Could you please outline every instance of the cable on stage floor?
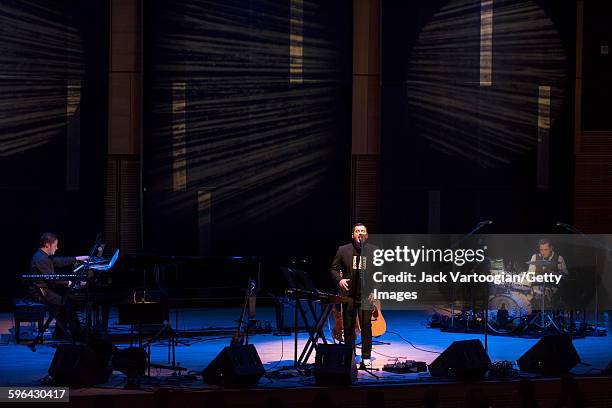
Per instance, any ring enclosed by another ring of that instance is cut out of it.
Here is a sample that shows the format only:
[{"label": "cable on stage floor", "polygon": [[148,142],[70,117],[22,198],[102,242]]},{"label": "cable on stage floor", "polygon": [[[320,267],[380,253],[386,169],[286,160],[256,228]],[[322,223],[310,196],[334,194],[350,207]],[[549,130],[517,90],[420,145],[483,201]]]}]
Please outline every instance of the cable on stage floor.
[{"label": "cable on stage floor", "polygon": [[269,373],[271,374],[273,369],[277,367],[282,361],[284,356],[284,343],[283,336],[279,336],[281,340],[281,356],[279,360],[271,367],[267,370],[265,372],[264,376],[268,375]]},{"label": "cable on stage floor", "polygon": [[372,348],[372,353],[374,353],[381,356],[391,359],[395,359],[398,360],[403,359],[407,359],[407,357],[405,356],[390,356],[377,351],[373,349]]},{"label": "cable on stage floor", "polygon": [[410,341],[404,338],[403,336],[396,332],[388,331],[387,332],[387,333],[396,335],[397,336],[405,342],[412,346],[414,349],[425,352],[437,354],[438,354],[442,353],[438,351],[434,351],[420,348],[416,346]]}]

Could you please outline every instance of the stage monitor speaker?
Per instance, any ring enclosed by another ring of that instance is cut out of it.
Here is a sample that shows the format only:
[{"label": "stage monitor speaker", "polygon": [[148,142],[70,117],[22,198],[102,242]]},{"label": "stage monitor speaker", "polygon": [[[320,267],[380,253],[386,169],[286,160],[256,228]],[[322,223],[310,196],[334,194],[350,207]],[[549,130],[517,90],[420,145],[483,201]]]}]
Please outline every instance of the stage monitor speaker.
[{"label": "stage monitor speaker", "polygon": [[226,386],[227,387],[243,387],[255,385],[258,381],[265,373],[263,365],[254,346],[251,344],[244,346],[229,346],[224,348],[203,371],[202,375],[204,383]]},{"label": "stage monitor speaker", "polygon": [[351,345],[337,344],[320,344],[316,346],[316,352],[314,372],[315,381],[317,385],[348,385],[352,384],[356,377],[357,373],[353,349]]},{"label": "stage monitor speaker", "polygon": [[581,360],[569,336],[555,335],[543,337],[532,347],[517,360],[518,365],[521,371],[555,376],[565,374],[578,364]]},{"label": "stage monitor speaker", "polygon": [[57,348],[50,366],[48,372],[57,386],[66,386],[73,388],[89,387],[98,384],[102,384],[107,382],[112,371],[108,366],[108,359],[99,355],[89,347],[82,345],[64,344],[60,344]]},{"label": "stage monitor speaker", "polygon": [[112,359],[112,363],[113,369],[122,372],[129,378],[141,376],[145,374],[147,363],[147,353],[144,348],[136,347],[129,347],[125,349],[119,349],[114,352]]},{"label": "stage monitor speaker", "polygon": [[432,377],[443,377],[461,380],[476,380],[482,378],[491,365],[491,361],[484,348],[480,340],[471,340],[455,341],[429,365],[429,371]]}]

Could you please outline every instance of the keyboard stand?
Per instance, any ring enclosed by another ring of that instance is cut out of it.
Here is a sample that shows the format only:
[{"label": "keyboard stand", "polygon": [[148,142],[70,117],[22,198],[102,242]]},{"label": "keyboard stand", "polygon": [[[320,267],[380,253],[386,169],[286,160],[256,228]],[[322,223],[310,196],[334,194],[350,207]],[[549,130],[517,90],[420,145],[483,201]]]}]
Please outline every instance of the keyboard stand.
[{"label": "keyboard stand", "polygon": [[[324,344],[328,343],[324,333],[323,329],[332,311],[333,305],[332,303],[324,303],[320,314],[318,317],[312,301],[308,301],[308,309],[315,322],[314,326],[310,325],[307,318],[307,314],[297,296],[295,297],[296,306],[294,321],[294,331],[295,335],[294,346],[294,368],[300,368],[307,364],[309,358],[320,339]],[[298,329],[297,320],[297,313],[299,311],[308,333],[309,337],[301,352],[299,358],[297,358],[297,347],[298,343],[297,338]]]}]

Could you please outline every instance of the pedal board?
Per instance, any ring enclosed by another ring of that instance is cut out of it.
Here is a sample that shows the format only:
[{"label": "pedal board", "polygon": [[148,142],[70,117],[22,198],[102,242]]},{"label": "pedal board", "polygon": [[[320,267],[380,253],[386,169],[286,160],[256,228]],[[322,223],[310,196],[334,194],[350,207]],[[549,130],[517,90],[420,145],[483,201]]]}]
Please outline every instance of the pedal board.
[{"label": "pedal board", "polygon": [[427,364],[424,362],[411,360],[407,360],[402,362],[398,361],[394,363],[383,365],[383,371],[402,374],[409,373],[427,372]]}]

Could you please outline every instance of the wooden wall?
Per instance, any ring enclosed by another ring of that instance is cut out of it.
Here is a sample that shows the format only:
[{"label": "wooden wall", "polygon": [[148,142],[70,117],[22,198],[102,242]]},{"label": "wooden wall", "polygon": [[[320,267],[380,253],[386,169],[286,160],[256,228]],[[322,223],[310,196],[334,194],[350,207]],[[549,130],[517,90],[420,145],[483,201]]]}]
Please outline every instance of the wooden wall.
[{"label": "wooden wall", "polygon": [[124,253],[141,247],[141,192],[140,169],[141,147],[142,53],[142,0],[110,0],[110,8],[109,86],[109,103],[107,179],[105,236],[108,246],[113,248],[118,247]]},{"label": "wooden wall", "polygon": [[353,4],[353,49],[352,144],[351,193],[351,223],[361,222],[368,226],[369,232],[376,232],[380,229],[381,213],[381,179],[380,148],[381,141],[380,108],[380,0],[355,0]]},{"label": "wooden wall", "polygon": [[[605,86],[609,73],[603,68],[609,64],[610,56],[598,53],[600,48],[610,39],[596,29],[598,22],[595,20],[600,11],[609,19],[609,14],[603,12],[599,7],[605,7],[605,2],[594,0],[577,0],[576,67],[575,132],[575,174],[574,221],[577,228],[586,233],[609,233],[612,229],[612,126],[612,114],[607,120],[609,124],[602,126],[598,120],[599,129],[583,121],[585,114],[591,114],[585,109],[594,109],[598,104],[607,102],[584,92],[584,84],[591,82],[599,86]],[[607,95],[608,107],[610,95]],[[585,36],[586,32],[594,35]]]}]

